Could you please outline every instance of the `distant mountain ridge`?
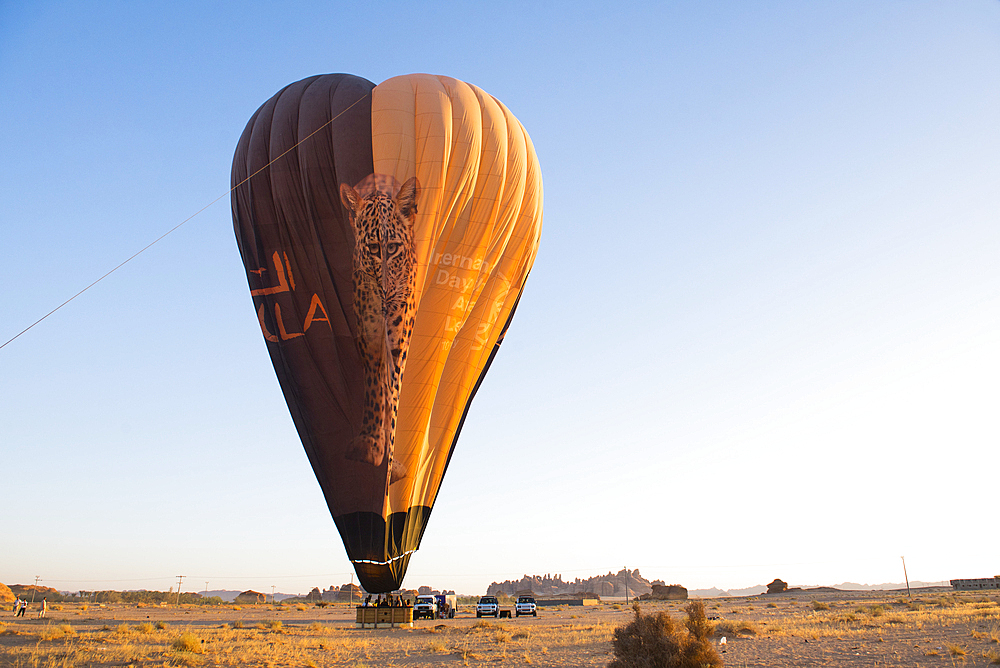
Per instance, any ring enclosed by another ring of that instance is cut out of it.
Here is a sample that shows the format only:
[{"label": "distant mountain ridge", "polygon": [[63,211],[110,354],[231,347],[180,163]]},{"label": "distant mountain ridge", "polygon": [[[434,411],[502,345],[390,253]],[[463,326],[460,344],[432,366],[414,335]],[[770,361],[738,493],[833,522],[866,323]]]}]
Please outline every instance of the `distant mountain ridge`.
[{"label": "distant mountain ridge", "polygon": [[[667,584],[660,580],[650,581],[640,575],[638,569],[632,570],[623,569],[617,573],[610,572],[606,574],[583,579],[577,578],[571,581],[563,581],[561,574],[525,575],[520,579],[491,583],[487,590],[488,595],[506,594],[513,595],[521,591],[531,591],[540,596],[553,596],[592,593],[602,596],[622,597],[628,594],[635,596],[650,592],[653,584]],[[689,590],[689,597],[705,598],[755,596],[764,594],[768,589],[764,584],[750,587],[726,590],[717,587]],[[845,582],[834,585],[808,585],[794,584],[790,588],[809,590],[823,587],[845,591],[876,591],[906,589],[906,583],[863,584],[852,582]],[[948,581],[934,582],[910,581],[910,588],[950,586]]]},{"label": "distant mountain ridge", "polygon": [[[906,588],[906,583],[863,584],[851,582],[844,582],[836,585],[793,585],[789,588],[805,590],[815,589],[824,587],[844,591],[881,591],[902,590]],[[761,595],[767,591],[767,587],[762,584],[756,586],[738,589],[724,590],[717,588],[689,590],[689,595],[693,597],[706,598],[751,596]],[[931,587],[951,586],[948,581],[933,582],[911,581],[909,585],[911,589]]]}]

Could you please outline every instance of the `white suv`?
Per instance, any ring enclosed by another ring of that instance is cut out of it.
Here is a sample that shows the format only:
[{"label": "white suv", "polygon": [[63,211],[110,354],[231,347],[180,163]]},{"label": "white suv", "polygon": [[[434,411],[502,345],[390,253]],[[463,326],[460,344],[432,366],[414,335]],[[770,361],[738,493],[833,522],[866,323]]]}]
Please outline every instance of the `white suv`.
[{"label": "white suv", "polygon": [[487,616],[499,617],[499,604],[498,599],[494,596],[482,596],[477,605],[476,612],[477,618]]},{"label": "white suv", "polygon": [[515,612],[516,616],[527,615],[531,615],[537,617],[537,607],[534,598],[530,596],[523,595],[518,597],[515,606]]}]

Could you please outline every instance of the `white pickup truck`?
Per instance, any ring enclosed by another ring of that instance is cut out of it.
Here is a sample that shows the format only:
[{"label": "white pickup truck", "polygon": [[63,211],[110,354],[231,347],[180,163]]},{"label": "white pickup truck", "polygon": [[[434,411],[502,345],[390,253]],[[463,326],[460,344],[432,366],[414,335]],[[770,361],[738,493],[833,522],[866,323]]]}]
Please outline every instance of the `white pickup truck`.
[{"label": "white pickup truck", "polygon": [[426,618],[430,619],[441,618],[454,618],[457,610],[457,599],[455,595],[419,595],[416,599],[413,608],[413,615],[414,619]]},{"label": "white pickup truck", "polygon": [[477,618],[488,616],[499,617],[500,608],[498,600],[495,596],[482,596],[477,604],[476,613]]},{"label": "white pickup truck", "polygon": [[432,595],[421,595],[416,598],[413,608],[413,618],[416,619],[424,618],[433,619],[437,617],[438,609],[438,603],[436,598]]}]

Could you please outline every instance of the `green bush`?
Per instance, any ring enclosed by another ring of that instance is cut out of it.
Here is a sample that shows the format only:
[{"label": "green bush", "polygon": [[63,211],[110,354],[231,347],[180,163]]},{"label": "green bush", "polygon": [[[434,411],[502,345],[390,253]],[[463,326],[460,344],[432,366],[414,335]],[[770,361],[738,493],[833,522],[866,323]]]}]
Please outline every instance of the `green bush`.
[{"label": "green bush", "polygon": [[612,644],[614,659],[608,664],[608,668],[721,668],[723,661],[710,640],[711,625],[707,622],[702,601],[691,601],[684,609],[688,616],[682,626],[665,612],[649,615],[643,614],[638,603],[633,605],[635,616],[634,620],[623,626],[616,628],[613,635]]}]

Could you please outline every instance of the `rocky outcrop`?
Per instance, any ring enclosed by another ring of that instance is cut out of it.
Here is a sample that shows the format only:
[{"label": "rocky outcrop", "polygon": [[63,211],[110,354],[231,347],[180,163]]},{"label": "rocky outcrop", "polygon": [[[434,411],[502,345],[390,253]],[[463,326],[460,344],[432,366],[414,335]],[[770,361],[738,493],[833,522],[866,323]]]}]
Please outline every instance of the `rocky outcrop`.
[{"label": "rocky outcrop", "polygon": [[520,592],[530,590],[537,597],[549,598],[565,594],[579,595],[583,593],[591,593],[600,596],[623,596],[627,594],[637,597],[642,594],[651,592],[652,584],[640,575],[638,569],[632,570],[623,569],[616,574],[611,572],[607,574],[586,579],[577,578],[572,581],[563,581],[560,575],[530,576],[526,575],[518,581],[510,580],[499,583],[495,582],[490,585],[487,591],[489,595],[505,594],[513,596]]},{"label": "rocky outcrop", "polygon": [[265,603],[268,597],[264,594],[250,589],[239,594],[235,599],[236,603],[250,604],[259,603]]},{"label": "rocky outcrop", "polygon": [[781,580],[777,578],[767,585],[767,594],[772,594],[783,593],[788,591],[788,584]]},{"label": "rocky outcrop", "polygon": [[654,584],[651,591],[647,594],[640,595],[640,600],[688,600],[688,590],[684,587],[678,584],[668,585]]},{"label": "rocky outcrop", "polygon": [[16,598],[14,594],[11,589],[4,584],[0,582],[0,601],[5,603],[9,602],[13,602]]},{"label": "rocky outcrop", "polygon": [[51,587],[31,585],[24,585],[16,584],[9,587],[14,595],[26,600],[30,600],[34,594],[34,600],[39,601],[46,597],[49,601],[62,597],[59,591]]}]

